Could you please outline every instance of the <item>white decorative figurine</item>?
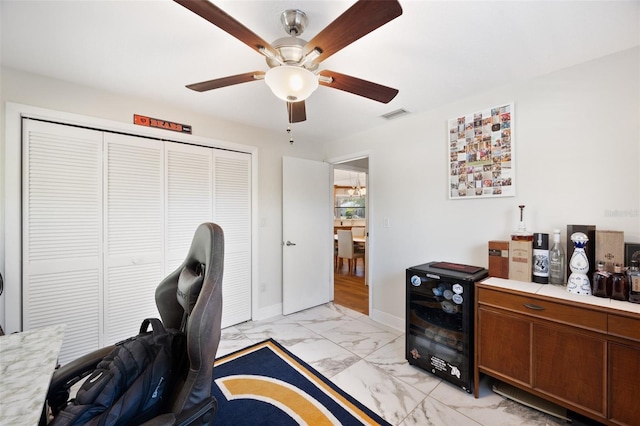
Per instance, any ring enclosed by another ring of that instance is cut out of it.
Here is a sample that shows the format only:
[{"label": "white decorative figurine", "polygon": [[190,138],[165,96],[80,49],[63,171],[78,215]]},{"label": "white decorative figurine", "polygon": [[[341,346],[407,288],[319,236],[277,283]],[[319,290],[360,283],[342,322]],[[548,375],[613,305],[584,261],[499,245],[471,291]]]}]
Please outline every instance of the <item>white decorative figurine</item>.
[{"label": "white decorative figurine", "polygon": [[587,274],[589,269],[589,262],[585,250],[585,246],[589,240],[586,234],[577,231],[570,236],[575,248],[569,263],[569,267],[572,272],[569,277],[567,287],[567,291],[571,293],[583,295],[591,295],[591,288],[589,278]]}]

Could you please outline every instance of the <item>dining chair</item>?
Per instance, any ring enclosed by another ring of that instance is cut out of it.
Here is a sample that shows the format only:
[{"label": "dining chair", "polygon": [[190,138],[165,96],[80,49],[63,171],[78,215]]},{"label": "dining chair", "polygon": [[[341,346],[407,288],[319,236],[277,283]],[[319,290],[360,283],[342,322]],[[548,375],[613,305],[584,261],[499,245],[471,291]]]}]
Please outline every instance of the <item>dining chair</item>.
[{"label": "dining chair", "polygon": [[365,227],[352,227],[351,229],[353,237],[364,237],[365,235]]},{"label": "dining chair", "polygon": [[338,255],[339,261],[337,266],[339,267],[340,263],[343,259],[347,259],[349,268],[350,275],[355,270],[358,257],[363,259],[363,266],[364,264],[364,252],[355,250],[354,247],[352,232],[351,230],[337,230],[338,240]]}]

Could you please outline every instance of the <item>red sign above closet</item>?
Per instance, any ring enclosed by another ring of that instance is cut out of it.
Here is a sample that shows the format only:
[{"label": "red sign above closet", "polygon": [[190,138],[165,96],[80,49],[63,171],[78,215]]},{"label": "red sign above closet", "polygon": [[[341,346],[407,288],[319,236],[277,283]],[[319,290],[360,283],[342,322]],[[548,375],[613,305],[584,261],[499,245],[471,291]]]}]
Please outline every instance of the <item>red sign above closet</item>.
[{"label": "red sign above closet", "polygon": [[134,114],[134,124],[149,127],[159,128],[178,132],[190,134],[192,133],[192,129],[190,125],[182,124],[141,115]]}]

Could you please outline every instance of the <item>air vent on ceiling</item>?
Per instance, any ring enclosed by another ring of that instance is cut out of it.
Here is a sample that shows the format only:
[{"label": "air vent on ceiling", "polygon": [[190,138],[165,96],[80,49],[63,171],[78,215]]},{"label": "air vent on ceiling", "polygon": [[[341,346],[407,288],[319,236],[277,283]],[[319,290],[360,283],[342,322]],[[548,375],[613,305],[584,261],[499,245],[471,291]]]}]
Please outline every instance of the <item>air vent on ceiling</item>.
[{"label": "air vent on ceiling", "polygon": [[388,120],[396,119],[397,118],[410,113],[406,110],[402,108],[401,108],[399,109],[398,109],[382,115],[380,117],[384,118]]}]

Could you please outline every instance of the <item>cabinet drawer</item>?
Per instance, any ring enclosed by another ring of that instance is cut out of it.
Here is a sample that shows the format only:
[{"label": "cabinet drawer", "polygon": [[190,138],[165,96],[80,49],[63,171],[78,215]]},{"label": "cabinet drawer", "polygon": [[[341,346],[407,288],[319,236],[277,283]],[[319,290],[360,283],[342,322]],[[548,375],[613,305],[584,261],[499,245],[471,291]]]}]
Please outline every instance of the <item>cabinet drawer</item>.
[{"label": "cabinet drawer", "polygon": [[635,319],[612,314],[608,314],[608,332],[610,335],[627,338],[640,341],[640,319]]},{"label": "cabinet drawer", "polygon": [[607,332],[607,314],[605,313],[554,302],[545,299],[506,293],[485,288],[479,288],[478,299],[478,304],[484,304],[493,306],[536,317],[550,320],[592,330]]}]

